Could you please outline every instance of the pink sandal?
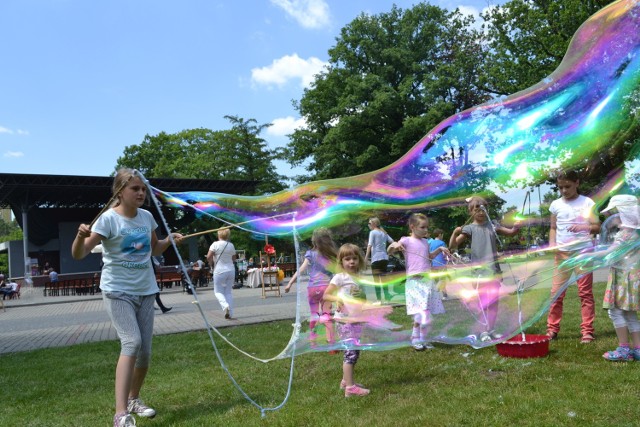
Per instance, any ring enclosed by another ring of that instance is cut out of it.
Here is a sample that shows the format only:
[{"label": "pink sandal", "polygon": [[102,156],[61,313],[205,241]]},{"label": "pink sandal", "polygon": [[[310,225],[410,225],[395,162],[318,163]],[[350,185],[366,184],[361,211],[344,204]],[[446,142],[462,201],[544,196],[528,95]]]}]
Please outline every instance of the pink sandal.
[{"label": "pink sandal", "polygon": [[595,340],[595,336],[594,335],[590,333],[587,333],[582,335],[581,343],[583,344],[587,344],[590,343]]}]

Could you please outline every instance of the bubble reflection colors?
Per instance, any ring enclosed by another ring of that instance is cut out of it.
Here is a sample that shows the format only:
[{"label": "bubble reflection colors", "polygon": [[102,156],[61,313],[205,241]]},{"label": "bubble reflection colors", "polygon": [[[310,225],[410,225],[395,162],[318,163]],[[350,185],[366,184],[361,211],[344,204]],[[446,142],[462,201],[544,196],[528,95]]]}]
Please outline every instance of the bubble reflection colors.
[{"label": "bubble reflection colors", "polygon": [[[600,207],[623,182],[637,194],[640,171],[639,148],[628,149],[627,134],[639,124],[640,102],[640,9],[638,1],[627,0],[616,2],[592,16],[576,33],[560,66],[547,78],[527,90],[471,108],[442,121],[399,160],[385,168],[358,176],[307,183],[269,196],[252,197],[200,192],[158,194],[165,204],[178,208],[191,204],[199,213],[234,223],[243,222],[242,228],[251,232],[291,239],[295,228],[303,239],[308,238],[315,227],[330,227],[341,241],[367,247],[363,226],[369,216],[382,217],[388,223],[401,228],[410,212],[431,212],[464,204],[464,199],[474,193],[492,194],[503,200],[522,200],[522,190],[543,183],[552,169],[584,166],[586,160],[618,150],[630,152],[620,163],[613,166],[605,182],[590,195]],[[550,258],[531,252],[514,252],[500,257],[504,273],[496,298],[499,302],[495,334],[509,338],[544,315],[551,301],[550,292],[553,270]],[[444,314],[433,317],[429,329],[429,339],[434,342],[465,343],[480,347],[493,344],[497,340],[479,341],[479,333],[488,313],[478,294],[479,280],[473,266],[459,265],[451,269]],[[377,315],[363,333],[357,348],[384,349],[407,345],[412,330],[396,328],[396,319],[384,321]],[[307,339],[298,341],[298,351],[322,351],[356,345],[342,342],[311,345]],[[574,262],[583,262],[585,272],[601,264],[588,254]],[[390,281],[390,286],[400,292],[403,280]],[[537,211],[541,200],[532,207]],[[451,224],[450,233],[458,224]]]},{"label": "bubble reflection colors", "polygon": [[[243,197],[215,193],[193,192],[172,194],[175,205],[189,200],[199,210],[233,221],[255,219],[246,228],[274,235],[291,234],[292,219],[285,216],[273,219],[274,214],[295,213],[299,231],[306,236],[317,226],[335,227],[365,217],[373,212],[433,208],[458,204],[473,191],[490,191],[505,199],[513,192],[544,181],[550,167],[574,167],[603,149],[620,146],[626,131],[637,125],[637,112],[640,108],[639,90],[640,84],[640,18],[637,1],[619,1],[597,13],[579,29],[560,67],[546,79],[533,87],[508,97],[487,103],[452,116],[440,123],[399,160],[384,169],[353,177],[313,182],[265,197]],[[633,166],[639,160],[633,156],[617,167]]]}]

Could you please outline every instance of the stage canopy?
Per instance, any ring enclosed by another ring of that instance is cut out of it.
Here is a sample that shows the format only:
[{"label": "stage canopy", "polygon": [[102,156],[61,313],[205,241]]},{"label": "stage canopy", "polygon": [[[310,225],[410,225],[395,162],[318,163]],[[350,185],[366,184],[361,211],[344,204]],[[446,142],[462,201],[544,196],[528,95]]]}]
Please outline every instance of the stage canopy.
[{"label": "stage canopy", "polygon": [[[11,208],[19,225],[23,228],[23,212],[27,212],[28,232],[29,241],[36,245],[42,245],[50,240],[58,237],[58,223],[63,222],[90,222],[111,198],[112,177],[63,175],[15,174],[0,173],[0,208]],[[166,178],[147,178],[152,186],[166,192],[201,191],[234,194],[252,194],[258,182],[254,181],[182,179]],[[170,226],[182,226],[194,218],[177,218],[167,211],[167,219]],[[157,210],[150,206],[146,206],[154,215],[158,219]]]}]

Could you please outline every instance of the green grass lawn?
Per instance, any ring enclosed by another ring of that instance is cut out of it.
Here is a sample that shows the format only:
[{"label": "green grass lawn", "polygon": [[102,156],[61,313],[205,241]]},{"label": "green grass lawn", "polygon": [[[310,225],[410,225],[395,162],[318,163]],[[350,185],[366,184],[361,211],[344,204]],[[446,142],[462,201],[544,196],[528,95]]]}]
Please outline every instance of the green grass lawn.
[{"label": "green grass lawn", "polygon": [[[604,310],[597,310],[597,341],[588,345],[580,344],[578,296],[572,285],[565,300],[565,317],[559,339],[551,343],[550,354],[543,358],[520,359],[499,357],[494,347],[476,350],[470,347],[437,345],[435,350],[416,352],[409,348],[379,352],[363,352],[356,368],[356,379],[372,390],[370,396],[345,398],[338,387],[341,376],[342,356],[321,353],[305,354],[295,358],[294,379],[290,399],[279,411],[267,412],[265,417],[241,395],[220,366],[205,331],[155,337],[152,365],[141,397],[159,412],[154,420],[138,419],[138,426],[404,426],[416,425],[437,426],[637,426],[640,422],[638,379],[640,363],[614,363],[606,361],[600,356],[617,345],[613,328]],[[1,426],[110,426],[113,414],[113,375],[119,348],[118,342],[104,342],[0,356]],[[264,364],[254,361],[219,342],[225,364],[248,395],[262,406],[273,406],[282,402],[287,390],[291,359]],[[242,348],[262,358],[272,357],[284,347],[291,332],[291,321],[222,329],[223,334]],[[526,332],[544,334],[546,317]],[[604,284],[596,284],[596,306],[601,307]],[[404,317],[404,307],[398,307],[394,317]]]}]

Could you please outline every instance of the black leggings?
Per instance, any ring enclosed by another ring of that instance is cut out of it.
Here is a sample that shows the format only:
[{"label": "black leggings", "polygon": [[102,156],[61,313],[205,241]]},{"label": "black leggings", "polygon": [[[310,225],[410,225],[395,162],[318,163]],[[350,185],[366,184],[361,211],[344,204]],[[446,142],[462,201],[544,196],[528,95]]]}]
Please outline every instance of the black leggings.
[{"label": "black leggings", "polygon": [[374,287],[377,300],[381,300],[382,292],[384,291],[385,298],[390,301],[391,297],[388,286],[382,284],[381,276],[385,274],[388,262],[388,260],[379,260],[371,263],[372,273],[375,282],[379,284]]}]

